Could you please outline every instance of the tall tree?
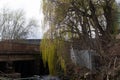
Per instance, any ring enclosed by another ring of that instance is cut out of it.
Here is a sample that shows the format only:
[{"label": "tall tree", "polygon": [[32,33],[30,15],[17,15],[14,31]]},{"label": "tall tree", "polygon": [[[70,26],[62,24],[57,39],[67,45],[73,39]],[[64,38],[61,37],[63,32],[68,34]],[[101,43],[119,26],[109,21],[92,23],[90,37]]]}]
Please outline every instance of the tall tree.
[{"label": "tall tree", "polygon": [[24,11],[22,10],[12,10],[5,8],[1,10],[0,13],[0,37],[2,40],[7,39],[23,39],[28,37],[29,33],[31,33],[31,30],[32,28],[37,26],[36,20],[32,19],[31,19],[28,21],[26,21]]}]

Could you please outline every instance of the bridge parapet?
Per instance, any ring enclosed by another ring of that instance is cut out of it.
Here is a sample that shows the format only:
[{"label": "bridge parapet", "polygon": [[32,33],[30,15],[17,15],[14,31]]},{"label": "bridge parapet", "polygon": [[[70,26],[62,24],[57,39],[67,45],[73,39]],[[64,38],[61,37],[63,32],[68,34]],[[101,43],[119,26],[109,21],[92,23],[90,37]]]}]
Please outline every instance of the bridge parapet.
[{"label": "bridge parapet", "polygon": [[0,44],[0,55],[3,54],[39,54],[40,50],[39,45],[33,44],[28,44],[22,43],[11,41],[7,41],[9,40],[5,41],[1,41]]}]

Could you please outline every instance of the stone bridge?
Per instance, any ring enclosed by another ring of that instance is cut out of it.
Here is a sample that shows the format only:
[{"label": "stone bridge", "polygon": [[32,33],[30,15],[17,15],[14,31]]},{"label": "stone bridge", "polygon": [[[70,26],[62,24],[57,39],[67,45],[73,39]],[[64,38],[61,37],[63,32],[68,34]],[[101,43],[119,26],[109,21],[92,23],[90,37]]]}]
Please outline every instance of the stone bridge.
[{"label": "stone bridge", "polygon": [[15,73],[19,73],[20,74],[19,77],[29,77],[33,75],[39,75],[43,73],[44,73],[44,69],[40,53],[40,40],[38,39],[29,39],[25,40],[8,40],[0,41],[0,72],[3,72],[1,73],[0,74],[0,75],[4,75],[2,74],[4,73],[11,76],[18,77],[18,75],[15,76]]}]

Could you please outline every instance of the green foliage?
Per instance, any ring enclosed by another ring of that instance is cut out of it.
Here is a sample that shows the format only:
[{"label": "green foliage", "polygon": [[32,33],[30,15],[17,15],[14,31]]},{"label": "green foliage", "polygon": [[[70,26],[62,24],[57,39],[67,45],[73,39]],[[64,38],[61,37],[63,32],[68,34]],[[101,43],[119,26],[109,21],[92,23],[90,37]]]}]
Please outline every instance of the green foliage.
[{"label": "green foliage", "polygon": [[56,75],[57,71],[57,67],[55,67],[59,64],[60,65],[63,70],[64,68],[64,72],[66,69],[65,62],[61,54],[62,52],[63,51],[57,52],[58,51],[56,50],[61,48],[62,49],[64,45],[64,43],[63,42],[56,39],[52,40],[53,39],[43,39],[41,43],[41,46],[40,46],[42,53],[42,57],[45,67],[47,62],[48,63],[49,71],[51,75]]},{"label": "green foliage", "polygon": [[120,29],[119,27],[120,27],[119,23],[120,25],[119,20],[119,11],[120,7],[118,6],[116,6],[118,5],[114,3],[112,6],[113,6],[113,10],[112,13],[113,11],[112,20],[113,24],[112,25],[112,29],[113,33],[111,34],[115,35],[118,34],[118,30]]}]

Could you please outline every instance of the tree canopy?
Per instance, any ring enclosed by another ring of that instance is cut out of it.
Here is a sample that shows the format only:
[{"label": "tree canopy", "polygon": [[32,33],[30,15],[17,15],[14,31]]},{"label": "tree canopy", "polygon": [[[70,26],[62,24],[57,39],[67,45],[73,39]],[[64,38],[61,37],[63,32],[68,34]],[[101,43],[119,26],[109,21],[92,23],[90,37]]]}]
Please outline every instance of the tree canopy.
[{"label": "tree canopy", "polygon": [[[108,39],[110,38],[111,34],[113,34],[114,33],[113,28],[118,26],[113,26],[115,21],[114,19],[115,19],[116,10],[117,6],[116,5],[115,0],[88,0],[90,1],[82,0],[50,0],[47,0],[43,1],[43,11],[45,15],[45,22],[48,22],[50,26],[50,28],[56,29],[60,31],[60,33],[70,33],[78,35],[80,37],[81,37],[81,33],[85,35],[92,36],[90,35],[89,35],[91,31],[96,29],[98,30],[100,34],[97,36],[99,36],[110,37]],[[64,29],[62,32],[59,30]],[[105,34],[103,35],[99,35],[101,34]],[[89,34],[88,33],[89,31]]]},{"label": "tree canopy", "polygon": [[32,28],[38,26],[35,19],[31,19],[28,21],[26,20],[24,11],[22,10],[13,10],[6,8],[4,8],[0,10],[0,37],[2,40],[7,39],[24,39],[28,37],[29,34],[30,36],[31,30]]}]

